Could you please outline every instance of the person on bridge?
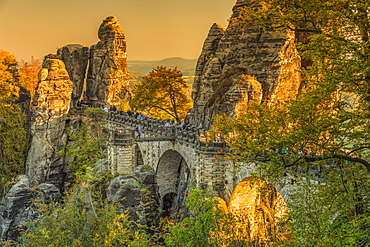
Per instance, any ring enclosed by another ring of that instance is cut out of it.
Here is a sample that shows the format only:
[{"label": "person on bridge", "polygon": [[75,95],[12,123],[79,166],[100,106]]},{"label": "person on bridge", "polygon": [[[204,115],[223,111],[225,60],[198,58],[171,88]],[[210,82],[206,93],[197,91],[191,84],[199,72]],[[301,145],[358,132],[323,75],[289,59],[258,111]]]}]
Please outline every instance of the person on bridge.
[{"label": "person on bridge", "polygon": [[185,122],[182,122],[180,126],[180,130],[185,130],[187,126],[186,126]]},{"label": "person on bridge", "polygon": [[137,134],[136,138],[139,138],[140,140],[141,136],[141,133],[142,127],[140,123],[136,128],[135,131],[136,129]]}]

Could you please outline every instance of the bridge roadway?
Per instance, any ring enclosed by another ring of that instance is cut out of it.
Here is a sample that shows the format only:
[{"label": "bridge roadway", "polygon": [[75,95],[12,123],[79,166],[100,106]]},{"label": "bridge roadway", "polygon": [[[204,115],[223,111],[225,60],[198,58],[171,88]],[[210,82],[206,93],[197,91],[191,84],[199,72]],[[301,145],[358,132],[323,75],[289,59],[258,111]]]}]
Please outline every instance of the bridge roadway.
[{"label": "bridge roadway", "polygon": [[[192,146],[200,151],[209,152],[218,152],[227,148],[226,143],[221,141],[217,142],[205,141],[205,131],[196,127],[189,126],[184,130],[180,130],[179,124],[173,124],[170,126],[165,126],[166,121],[159,119],[146,117],[143,119],[138,119],[133,116],[130,116],[123,112],[117,111],[109,112],[108,122],[116,124],[119,127],[127,127],[135,129],[139,124],[142,125],[141,139],[135,138],[136,142],[155,141],[171,141],[182,142]],[[118,143],[124,139],[128,139],[129,137],[116,131],[113,142]],[[134,138],[133,134],[131,138]]]}]

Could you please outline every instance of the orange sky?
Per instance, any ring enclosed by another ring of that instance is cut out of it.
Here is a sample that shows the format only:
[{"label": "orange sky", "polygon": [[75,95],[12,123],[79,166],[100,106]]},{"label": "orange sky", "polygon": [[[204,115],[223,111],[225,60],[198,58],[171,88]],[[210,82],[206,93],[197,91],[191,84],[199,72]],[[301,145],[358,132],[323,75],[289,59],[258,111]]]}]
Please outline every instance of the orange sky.
[{"label": "orange sky", "polygon": [[97,31],[99,26],[104,18],[114,14],[119,20],[126,35],[128,60],[158,60],[169,57],[198,58],[204,41],[212,24],[217,23],[226,26],[236,0],[0,0],[0,48],[9,51],[19,59],[29,60],[32,55],[36,58],[41,58],[48,53],[55,53],[56,49],[67,44],[78,43],[89,46],[98,42]]}]

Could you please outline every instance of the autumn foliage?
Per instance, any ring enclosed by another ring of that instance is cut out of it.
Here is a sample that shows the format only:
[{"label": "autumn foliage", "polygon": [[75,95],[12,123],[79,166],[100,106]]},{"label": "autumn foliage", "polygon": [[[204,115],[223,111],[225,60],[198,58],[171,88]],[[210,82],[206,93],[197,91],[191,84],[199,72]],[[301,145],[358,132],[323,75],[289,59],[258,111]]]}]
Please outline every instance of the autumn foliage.
[{"label": "autumn foliage", "polygon": [[172,118],[179,122],[185,117],[185,115],[191,106],[191,102],[187,92],[189,86],[182,77],[181,71],[175,68],[173,69],[168,69],[163,66],[158,66],[149,73],[149,75],[145,76],[142,82],[136,86],[133,92],[134,96],[130,102],[130,106],[135,110],[142,111],[153,117],[162,118]]},{"label": "autumn foliage", "polygon": [[31,56],[31,62],[27,62],[23,60],[21,60],[21,65],[19,68],[19,73],[20,85],[26,89],[30,94],[31,95],[31,99],[33,99],[35,94],[35,90],[38,82],[38,73],[41,68],[41,64],[40,60],[35,59]]},{"label": "autumn foliage", "polygon": [[0,49],[0,175],[1,173],[0,182],[0,189],[4,189],[7,183],[18,174],[22,172],[24,168],[26,145],[26,133],[24,129],[24,117],[20,108],[15,102],[19,96],[19,79],[18,66],[15,56],[6,51]]}]

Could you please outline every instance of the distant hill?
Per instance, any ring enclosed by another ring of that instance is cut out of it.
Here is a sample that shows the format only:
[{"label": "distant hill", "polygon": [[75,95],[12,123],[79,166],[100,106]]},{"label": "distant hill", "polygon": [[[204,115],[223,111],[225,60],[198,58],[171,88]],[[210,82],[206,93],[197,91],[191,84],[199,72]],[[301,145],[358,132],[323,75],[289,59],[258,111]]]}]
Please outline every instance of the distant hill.
[{"label": "distant hill", "polygon": [[194,73],[196,65],[197,59],[186,59],[178,57],[174,57],[172,58],[168,58],[161,60],[156,61],[134,60],[128,60],[128,69],[132,71],[135,71],[147,74],[151,71],[158,66],[164,66],[168,68],[173,68],[177,67],[177,69],[181,70],[184,76],[194,76]]}]

